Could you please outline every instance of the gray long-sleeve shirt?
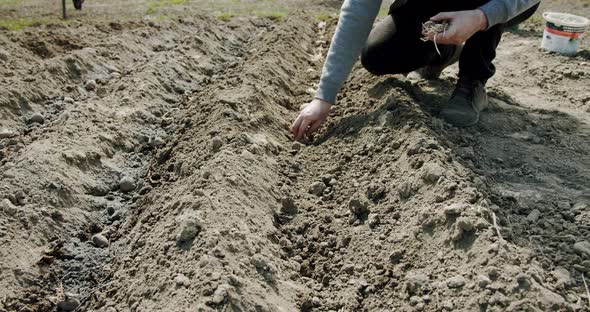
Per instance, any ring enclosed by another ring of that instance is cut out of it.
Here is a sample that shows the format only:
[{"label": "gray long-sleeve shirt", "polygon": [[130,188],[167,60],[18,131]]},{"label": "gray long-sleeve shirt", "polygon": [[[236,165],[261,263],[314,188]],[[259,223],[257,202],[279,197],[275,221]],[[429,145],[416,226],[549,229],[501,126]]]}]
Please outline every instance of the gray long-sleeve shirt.
[{"label": "gray long-sleeve shirt", "polygon": [[[345,0],[342,7],[338,23],[323,69],[318,89],[315,97],[333,104],[335,103],[337,94],[350,73],[354,64],[357,60],[366,41],[382,4],[382,0]],[[541,0],[491,0],[480,8],[487,18],[489,27],[506,22],[522,13],[536,4]]]}]

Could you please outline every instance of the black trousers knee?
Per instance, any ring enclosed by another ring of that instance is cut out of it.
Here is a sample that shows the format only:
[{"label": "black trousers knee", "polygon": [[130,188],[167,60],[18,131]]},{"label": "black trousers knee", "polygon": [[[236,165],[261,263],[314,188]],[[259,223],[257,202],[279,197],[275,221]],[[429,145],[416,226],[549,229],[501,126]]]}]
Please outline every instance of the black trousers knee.
[{"label": "black trousers knee", "polygon": [[[441,0],[408,0],[401,6],[392,6],[388,16],[375,26],[370,35],[361,57],[362,64],[368,71],[376,75],[407,73],[422,67],[442,61],[437,52],[432,41],[422,42],[422,24],[431,17],[441,12],[457,11],[474,9],[484,4],[490,0],[461,0],[457,1]],[[485,31],[476,32],[465,44],[459,63],[459,76],[471,79],[476,79],[485,82],[495,74],[495,67],[493,61],[496,55],[496,49],[501,39],[504,29],[508,26],[516,25],[532,16],[538,7],[538,4],[505,24],[496,25]],[[452,52],[451,46],[439,45],[442,56]]]}]

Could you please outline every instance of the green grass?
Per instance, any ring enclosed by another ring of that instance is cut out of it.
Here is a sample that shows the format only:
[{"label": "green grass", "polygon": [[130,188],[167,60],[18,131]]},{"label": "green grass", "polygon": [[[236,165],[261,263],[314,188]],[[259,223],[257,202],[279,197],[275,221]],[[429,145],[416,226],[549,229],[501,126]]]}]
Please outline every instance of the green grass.
[{"label": "green grass", "polygon": [[236,16],[236,14],[228,12],[224,13],[222,13],[215,16],[220,20],[226,22],[230,20]]},{"label": "green grass", "polygon": [[0,7],[18,6],[22,4],[23,0],[2,0],[0,4]]},{"label": "green grass", "polygon": [[54,23],[66,23],[68,22],[57,18],[18,18],[10,19],[6,19],[0,20],[0,28],[8,30],[13,31],[19,30],[26,27],[39,26]]},{"label": "green grass", "polygon": [[315,18],[320,21],[327,22],[331,20],[336,18],[336,15],[333,14],[329,12],[324,11],[317,14],[316,14]]},{"label": "green grass", "polygon": [[157,9],[160,8],[169,6],[180,5],[186,4],[189,0],[156,0],[149,3],[146,12],[146,14],[150,15],[156,13]]},{"label": "green grass", "polygon": [[254,13],[256,16],[265,18],[269,19],[273,21],[279,21],[286,17],[287,13],[282,11],[255,11]]}]

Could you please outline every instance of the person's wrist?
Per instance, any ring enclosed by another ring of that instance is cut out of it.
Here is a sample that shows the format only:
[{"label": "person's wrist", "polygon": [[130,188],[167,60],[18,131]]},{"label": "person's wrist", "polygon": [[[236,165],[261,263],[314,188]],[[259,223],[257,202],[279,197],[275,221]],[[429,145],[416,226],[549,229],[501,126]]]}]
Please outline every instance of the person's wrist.
[{"label": "person's wrist", "polygon": [[478,18],[478,31],[482,31],[487,30],[488,26],[488,22],[487,17],[484,12],[484,11],[480,9],[476,9],[475,11]]},{"label": "person's wrist", "polygon": [[314,101],[317,101],[321,103],[322,104],[332,105],[334,104],[320,98],[316,98],[318,97],[314,98]]}]

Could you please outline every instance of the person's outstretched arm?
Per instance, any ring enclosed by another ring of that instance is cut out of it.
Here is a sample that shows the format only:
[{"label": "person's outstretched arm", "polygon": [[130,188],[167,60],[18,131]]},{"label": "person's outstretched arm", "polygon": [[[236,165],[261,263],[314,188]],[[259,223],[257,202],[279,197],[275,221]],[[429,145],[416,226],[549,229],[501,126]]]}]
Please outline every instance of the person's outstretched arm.
[{"label": "person's outstretched arm", "polygon": [[293,124],[291,130],[297,141],[317,130],[330,114],[331,104],[335,104],[337,94],[348,77],[364,46],[381,6],[382,0],[345,0],[342,7],[337,27],[331,43],[323,69],[319,85],[314,100],[306,106],[302,110]]}]

